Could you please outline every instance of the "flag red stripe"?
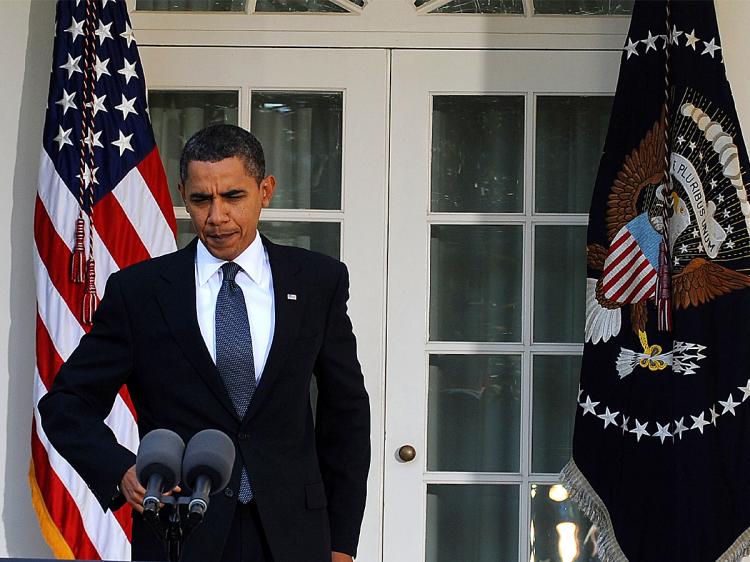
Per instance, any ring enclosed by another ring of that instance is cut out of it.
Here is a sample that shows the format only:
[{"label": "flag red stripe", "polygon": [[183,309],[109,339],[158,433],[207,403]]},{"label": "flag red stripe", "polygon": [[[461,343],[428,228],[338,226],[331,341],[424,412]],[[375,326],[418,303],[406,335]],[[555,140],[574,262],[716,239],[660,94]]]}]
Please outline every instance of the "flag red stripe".
[{"label": "flag red stripe", "polygon": [[81,516],[73,499],[52,468],[49,462],[46,451],[38,436],[35,424],[32,424],[31,450],[34,463],[35,478],[42,493],[47,510],[53,521],[60,530],[77,559],[94,560],[99,560],[100,556],[87,535]]},{"label": "flag red stripe", "polygon": [[40,198],[37,196],[36,200],[34,220],[34,237],[38,252],[45,265],[49,278],[85,331],[89,331],[90,327],[80,322],[80,313],[82,306],[84,290],[84,283],[73,283],[70,279],[70,266],[72,258],[72,252],[58,234]]},{"label": "flag red stripe", "polygon": [[[612,271],[616,269],[619,264],[624,260],[628,258],[628,256],[632,255],[632,250],[637,247],[637,241],[633,238],[629,238],[629,243],[627,247],[620,253],[617,256],[613,261],[605,265],[604,276],[610,275]],[[614,251],[610,251],[609,255],[613,255]]]},{"label": "flag red stripe", "polygon": [[168,182],[161,161],[157,146],[137,165],[137,167],[171,229],[176,237],[177,227],[172,202],[168,187]]},{"label": "flag red stripe", "polygon": [[645,256],[641,256],[643,260],[639,266],[632,271],[627,279],[618,290],[611,299],[616,301],[628,290],[630,286],[641,273],[644,269],[650,265],[648,261]]},{"label": "flag red stripe", "polygon": [[604,285],[605,291],[608,291],[614,288],[624,276],[628,275],[631,270],[640,259],[645,259],[645,257],[638,247],[633,249],[634,250],[623,257],[628,259],[627,263],[624,263],[620,269],[611,277],[605,280]]},{"label": "flag red stripe", "polygon": [[614,253],[625,241],[632,239],[629,231],[626,229],[620,232],[617,236],[612,242],[610,246],[609,253],[610,254]]},{"label": "flag red stripe", "polygon": [[626,297],[625,302],[633,303],[635,299],[646,284],[653,282],[656,276],[656,271],[652,270],[649,274],[644,277],[630,292]]},{"label": "flag red stripe", "polygon": [[114,195],[110,192],[97,203],[94,212],[94,222],[97,227],[97,233],[106,246],[117,266],[121,269],[127,266],[150,258],[148,251]]},{"label": "flag red stripe", "polygon": [[36,339],[37,367],[42,381],[48,391],[51,386],[55,376],[64,362],[57,352],[41,317],[37,313],[36,320]]}]

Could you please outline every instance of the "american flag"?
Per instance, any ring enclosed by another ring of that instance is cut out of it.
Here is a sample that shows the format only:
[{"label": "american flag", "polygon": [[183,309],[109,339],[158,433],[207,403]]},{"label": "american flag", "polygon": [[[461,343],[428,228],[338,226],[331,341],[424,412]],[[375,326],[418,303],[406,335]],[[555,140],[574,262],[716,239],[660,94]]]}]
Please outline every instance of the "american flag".
[{"label": "american flag", "polygon": [[[83,559],[130,559],[130,510],[104,512],[84,481],[50,444],[41,426],[37,405],[89,326],[90,320],[110,274],[127,265],[175,250],[176,225],[166,180],[149,120],[144,77],[125,0],[60,0],[57,5],[55,40],[34,218],[35,264],[37,295],[36,350],[37,355],[34,389],[34,423],[32,429],[32,457],[29,477],[33,502],[43,534],[57,557]],[[121,391],[106,422],[122,444],[134,451],[139,445],[134,410],[126,390]]]}]

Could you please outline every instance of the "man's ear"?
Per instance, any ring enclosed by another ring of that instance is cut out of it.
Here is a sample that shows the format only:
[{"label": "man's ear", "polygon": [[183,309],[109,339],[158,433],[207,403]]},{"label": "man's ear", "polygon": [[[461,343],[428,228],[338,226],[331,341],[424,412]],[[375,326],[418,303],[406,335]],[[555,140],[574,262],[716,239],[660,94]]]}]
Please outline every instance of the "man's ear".
[{"label": "man's ear", "polygon": [[276,180],[273,175],[269,175],[264,178],[261,182],[259,186],[262,192],[261,194],[262,198],[262,207],[266,208],[269,206],[276,186]]},{"label": "man's ear", "polygon": [[185,192],[185,188],[182,182],[178,183],[178,189],[182,199],[184,205],[187,206],[187,204]]}]

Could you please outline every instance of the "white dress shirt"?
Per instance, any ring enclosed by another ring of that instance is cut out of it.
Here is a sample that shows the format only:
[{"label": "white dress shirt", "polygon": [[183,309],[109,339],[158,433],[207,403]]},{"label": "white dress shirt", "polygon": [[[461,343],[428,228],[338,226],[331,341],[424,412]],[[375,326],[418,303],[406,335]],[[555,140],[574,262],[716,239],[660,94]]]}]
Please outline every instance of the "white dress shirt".
[{"label": "white dress shirt", "polygon": [[[235,280],[242,289],[247,309],[253,348],[256,381],[260,381],[272,342],[275,325],[273,284],[270,262],[260,237],[257,233],[255,239],[248,248],[233,260],[242,268],[237,274]],[[226,261],[217,258],[210,254],[200,239],[197,245],[195,268],[196,300],[197,317],[202,336],[213,360],[216,362],[215,310],[216,302],[223,278],[221,267]]]}]

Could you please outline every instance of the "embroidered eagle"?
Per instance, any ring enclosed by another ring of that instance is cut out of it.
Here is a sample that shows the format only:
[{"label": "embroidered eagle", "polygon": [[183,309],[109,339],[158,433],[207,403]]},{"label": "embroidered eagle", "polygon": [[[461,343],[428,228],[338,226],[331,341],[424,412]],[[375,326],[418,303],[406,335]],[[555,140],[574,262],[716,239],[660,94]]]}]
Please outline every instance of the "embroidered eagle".
[{"label": "embroidered eagle", "polygon": [[[607,201],[606,232],[610,245],[608,249],[598,244],[587,245],[587,262],[590,270],[603,272],[599,279],[587,278],[585,340],[593,342],[606,341],[619,333],[621,326],[621,308],[630,306],[632,330],[637,334],[644,330],[648,316],[648,301],[655,297],[659,244],[662,240],[664,205],[668,207],[669,223],[669,244],[672,251],[676,240],[691,224],[690,210],[684,200],[674,191],[667,196],[664,184],[665,174],[664,119],[657,121],[638,146],[627,156],[613,184]],[[675,267],[672,278],[673,306],[679,309],[700,305],[735,290],[750,287],[750,276],[738,272],[701,257],[693,258],[683,269]],[[709,214],[714,212],[713,202],[709,202]]]}]

